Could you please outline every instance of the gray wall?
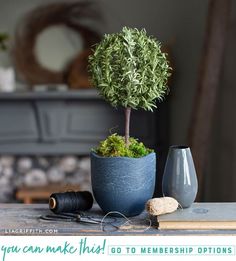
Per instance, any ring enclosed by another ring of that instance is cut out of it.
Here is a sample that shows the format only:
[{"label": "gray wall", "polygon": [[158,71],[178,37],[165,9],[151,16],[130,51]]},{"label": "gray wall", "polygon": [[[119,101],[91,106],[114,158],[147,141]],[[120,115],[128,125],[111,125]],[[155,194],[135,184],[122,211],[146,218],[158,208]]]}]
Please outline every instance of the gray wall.
[{"label": "gray wall", "polygon": [[[106,19],[106,23],[102,29],[105,32],[112,32],[119,31],[123,26],[127,26],[141,28],[146,28],[147,32],[155,36],[165,44],[170,44],[174,66],[174,77],[170,95],[167,98],[170,103],[170,125],[171,143],[176,144],[187,143],[186,136],[189,125],[189,120],[192,108],[192,101],[196,84],[199,62],[199,58],[201,51],[204,32],[205,19],[208,1],[206,0],[144,0],[96,0],[100,5]],[[19,19],[25,13],[39,4],[53,2],[52,0],[0,0],[0,30],[6,30],[12,34]],[[0,64],[6,65],[10,65],[11,62],[6,54],[0,54]]]}]

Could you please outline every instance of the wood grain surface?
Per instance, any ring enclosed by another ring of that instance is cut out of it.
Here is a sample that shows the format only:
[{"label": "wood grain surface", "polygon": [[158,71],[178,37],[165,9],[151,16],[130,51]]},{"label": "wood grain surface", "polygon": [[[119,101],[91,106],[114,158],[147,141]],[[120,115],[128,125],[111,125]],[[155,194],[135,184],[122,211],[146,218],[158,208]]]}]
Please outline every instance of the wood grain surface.
[{"label": "wood grain surface", "polygon": [[[94,235],[113,236],[139,236],[147,236],[154,235],[158,236],[179,235],[236,235],[236,230],[208,230],[203,231],[197,230],[193,231],[189,230],[177,230],[159,231],[154,223],[149,227],[150,223],[149,215],[144,211],[141,215],[126,219],[122,217],[108,217],[104,220],[110,222],[114,225],[119,227],[119,229],[115,231],[111,227],[107,227],[105,233],[100,224],[87,224],[74,222],[54,221],[44,221],[40,219],[40,215],[53,214],[48,208],[48,204],[0,204],[0,235],[25,235],[60,236],[68,235],[73,236],[90,236]],[[83,214],[102,219],[104,215],[97,205],[92,210]],[[108,231],[113,230],[112,233]]]}]

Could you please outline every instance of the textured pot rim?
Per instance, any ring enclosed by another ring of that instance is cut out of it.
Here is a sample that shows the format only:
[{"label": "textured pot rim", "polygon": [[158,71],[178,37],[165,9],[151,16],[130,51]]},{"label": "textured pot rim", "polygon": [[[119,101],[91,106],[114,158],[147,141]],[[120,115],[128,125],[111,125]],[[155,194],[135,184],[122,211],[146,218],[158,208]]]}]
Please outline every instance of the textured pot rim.
[{"label": "textured pot rim", "polygon": [[90,154],[91,155],[95,156],[96,158],[105,159],[122,159],[137,160],[144,159],[152,155],[155,155],[156,157],[156,153],[154,152],[152,152],[145,156],[137,158],[127,157],[106,157],[100,156],[93,151],[91,151]]}]

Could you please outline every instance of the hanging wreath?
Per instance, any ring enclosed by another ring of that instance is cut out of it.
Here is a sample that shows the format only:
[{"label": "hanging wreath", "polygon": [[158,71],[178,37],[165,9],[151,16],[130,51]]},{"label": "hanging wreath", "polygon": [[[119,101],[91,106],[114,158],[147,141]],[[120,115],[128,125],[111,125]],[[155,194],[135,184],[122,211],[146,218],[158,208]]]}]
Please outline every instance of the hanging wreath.
[{"label": "hanging wreath", "polygon": [[[86,51],[94,44],[100,41],[100,34],[85,24],[90,20],[94,21],[102,20],[97,10],[94,9],[94,4],[90,3],[87,1],[85,2],[63,3],[54,3],[36,8],[24,17],[23,20],[18,27],[15,34],[15,43],[13,47],[13,57],[16,69],[23,80],[30,85],[54,83],[68,83],[67,79],[71,65],[76,61],[71,61],[71,63],[64,71],[53,71],[42,66],[39,62],[35,53],[35,47],[38,35],[44,30],[50,26],[60,25],[64,25],[78,33],[83,38],[83,48],[82,53],[86,54],[90,52]],[[85,57],[79,53],[75,60],[82,66],[87,66]],[[80,75],[80,71],[78,71],[78,78],[82,77],[85,80],[87,76],[87,85],[88,83],[88,76],[82,68],[81,70],[84,75]],[[79,60],[81,56],[81,61]]]}]

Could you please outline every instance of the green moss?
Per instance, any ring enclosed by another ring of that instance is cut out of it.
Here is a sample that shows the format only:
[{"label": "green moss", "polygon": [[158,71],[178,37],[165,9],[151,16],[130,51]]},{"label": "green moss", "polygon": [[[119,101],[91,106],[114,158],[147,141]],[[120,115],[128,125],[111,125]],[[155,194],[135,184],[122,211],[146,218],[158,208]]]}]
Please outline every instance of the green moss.
[{"label": "green moss", "polygon": [[152,149],[146,148],[144,144],[136,139],[132,138],[129,139],[129,145],[128,147],[126,146],[124,137],[120,136],[116,134],[112,134],[105,140],[100,142],[100,145],[96,148],[94,150],[99,156],[108,157],[126,157],[137,158],[145,156],[152,152],[154,152]]}]

